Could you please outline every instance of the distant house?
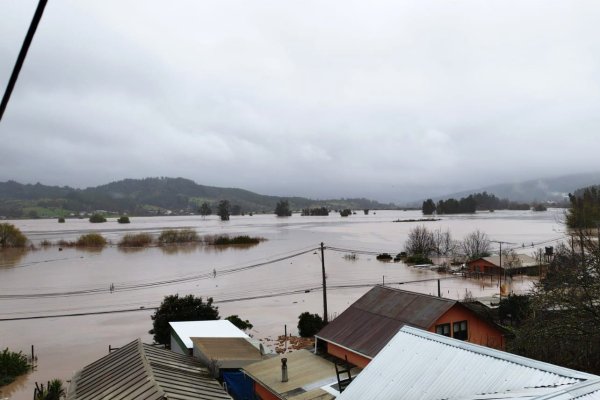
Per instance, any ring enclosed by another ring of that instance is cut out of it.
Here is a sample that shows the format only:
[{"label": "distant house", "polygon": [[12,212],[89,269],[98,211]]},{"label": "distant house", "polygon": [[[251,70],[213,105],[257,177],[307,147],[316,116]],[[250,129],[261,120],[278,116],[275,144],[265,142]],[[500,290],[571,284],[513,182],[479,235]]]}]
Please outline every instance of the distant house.
[{"label": "distant house", "polygon": [[316,340],[326,342],[327,353],[343,360],[347,358],[349,362],[363,369],[395,335],[405,325],[416,327],[438,334],[494,348],[504,348],[505,342],[504,338],[505,330],[477,313],[475,309],[470,309],[457,301],[383,286],[375,286],[319,332],[316,336]]},{"label": "distant house", "polygon": [[126,345],[85,367],[72,378],[67,394],[67,400],[108,399],[151,399],[156,400],[179,399],[228,400],[232,399],[216,380],[210,377],[207,370],[201,366],[199,362],[191,357],[175,353],[171,351],[157,348],[151,345],[144,344],[138,339]]},{"label": "distant house", "polygon": [[183,354],[193,355],[194,344],[191,337],[202,338],[243,338],[248,340],[252,339],[244,332],[227,320],[210,320],[208,321],[196,321],[174,322],[169,322],[171,329],[171,350]]},{"label": "distant house", "polygon": [[411,327],[404,326],[340,395],[337,400],[396,400],[401,399],[438,400],[447,399],[480,400],[486,399],[555,400],[579,399],[600,400],[600,377],[590,374],[542,362],[435,334]]},{"label": "distant house", "polygon": [[539,273],[540,263],[532,257],[524,254],[517,254],[514,256],[502,257],[502,265],[500,265],[500,256],[496,256],[484,257],[467,262],[467,268],[470,273],[477,273],[489,275],[500,275],[508,272],[510,275],[528,273],[530,272]]},{"label": "distant house", "polygon": [[[334,363],[314,354],[306,349],[281,355],[249,365],[243,368],[245,374],[253,380],[254,393],[258,399],[265,400],[287,399],[300,400],[328,400],[336,398],[339,394],[337,387],[337,377]],[[286,359],[286,374],[287,380],[283,379],[282,359]]]}]

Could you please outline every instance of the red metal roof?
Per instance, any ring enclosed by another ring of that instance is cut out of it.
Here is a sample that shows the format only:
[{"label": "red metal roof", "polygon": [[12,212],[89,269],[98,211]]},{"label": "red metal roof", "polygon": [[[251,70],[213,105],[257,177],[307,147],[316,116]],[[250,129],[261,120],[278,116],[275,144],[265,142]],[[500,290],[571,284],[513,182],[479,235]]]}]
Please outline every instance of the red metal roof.
[{"label": "red metal roof", "polygon": [[340,315],[317,334],[318,338],[349,349],[370,357],[374,357],[404,325],[427,329],[438,319],[458,302],[454,300],[447,299],[386,287],[376,286],[359,299]]}]

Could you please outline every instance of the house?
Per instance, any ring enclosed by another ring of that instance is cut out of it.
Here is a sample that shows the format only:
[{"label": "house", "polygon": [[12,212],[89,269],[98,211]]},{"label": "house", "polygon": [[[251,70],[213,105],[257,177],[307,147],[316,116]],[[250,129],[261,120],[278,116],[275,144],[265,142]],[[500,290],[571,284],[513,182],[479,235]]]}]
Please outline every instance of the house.
[{"label": "house", "polygon": [[446,336],[494,348],[504,348],[505,342],[504,338],[505,330],[457,301],[378,285],[373,288],[354,303],[316,335],[316,343],[325,342],[328,354],[349,362],[363,369],[394,336],[403,326],[408,325]]},{"label": "house", "polygon": [[542,264],[532,257],[524,254],[516,254],[513,256],[502,256],[502,265],[500,265],[500,256],[483,257],[467,262],[467,268],[470,273],[476,273],[490,275],[500,275],[506,273],[511,275],[531,272],[539,274]]},{"label": "house", "polygon": [[191,337],[204,338],[243,338],[250,341],[252,339],[244,332],[227,320],[210,320],[208,321],[196,321],[174,322],[169,322],[171,329],[171,350],[181,354],[193,355],[194,345]]},{"label": "house", "polygon": [[269,359],[245,366],[242,371],[253,380],[254,392],[258,399],[264,400],[287,399],[302,400],[331,400],[340,394],[336,387],[338,381],[334,363],[314,354],[310,351],[304,349],[274,357]]},{"label": "house", "polygon": [[591,399],[600,399],[600,385],[598,376],[538,361],[436,334],[412,327],[404,326],[339,396],[337,400],[397,400],[401,399],[424,400],[460,399],[464,400],[505,399],[537,400],[546,399],[562,400],[578,398],[583,394],[589,394],[597,397],[584,397]]},{"label": "house", "polygon": [[232,399],[216,380],[210,377],[207,370],[201,367],[199,362],[190,357],[142,343],[139,338],[102,358],[88,365],[74,375],[70,383],[67,394],[67,400],[100,399],[152,399],[156,400],[177,399],[230,400]]}]

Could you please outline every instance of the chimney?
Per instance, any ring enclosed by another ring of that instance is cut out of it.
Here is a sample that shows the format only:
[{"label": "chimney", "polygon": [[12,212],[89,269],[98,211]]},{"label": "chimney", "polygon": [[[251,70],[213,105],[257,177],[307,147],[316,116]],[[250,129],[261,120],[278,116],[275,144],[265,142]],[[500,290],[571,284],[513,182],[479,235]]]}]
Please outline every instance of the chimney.
[{"label": "chimney", "polygon": [[282,364],[281,369],[282,377],[281,381],[283,382],[287,382],[288,380],[287,360],[287,359],[288,358],[282,358],[281,361]]}]

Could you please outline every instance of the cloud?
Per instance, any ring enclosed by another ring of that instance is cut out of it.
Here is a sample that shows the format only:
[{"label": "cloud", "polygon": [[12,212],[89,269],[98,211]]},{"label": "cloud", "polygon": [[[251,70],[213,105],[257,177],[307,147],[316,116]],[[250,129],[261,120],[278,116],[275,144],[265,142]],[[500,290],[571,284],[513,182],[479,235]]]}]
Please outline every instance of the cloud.
[{"label": "cloud", "polygon": [[[397,201],[448,190],[462,190],[492,183],[600,169],[595,149],[600,101],[600,33],[596,23],[600,8],[596,2],[502,2],[382,1],[282,2],[260,1],[179,1],[168,6],[157,0],[146,1],[142,8],[136,0],[89,2],[66,1],[49,3],[0,128],[0,179],[87,186],[127,177],[185,176],[204,184],[241,187],[266,193],[323,197],[360,196]],[[35,6],[21,2],[0,3],[0,61],[0,84],[7,80]]]}]

